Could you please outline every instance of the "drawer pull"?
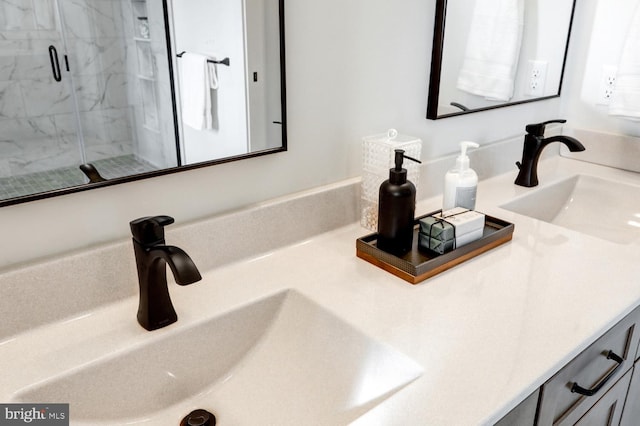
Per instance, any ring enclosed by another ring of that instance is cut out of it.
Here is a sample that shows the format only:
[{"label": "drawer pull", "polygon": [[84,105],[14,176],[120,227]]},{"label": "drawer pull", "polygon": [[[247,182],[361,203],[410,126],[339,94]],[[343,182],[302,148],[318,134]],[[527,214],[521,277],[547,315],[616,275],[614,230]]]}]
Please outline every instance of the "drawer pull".
[{"label": "drawer pull", "polygon": [[622,365],[625,360],[610,350],[607,354],[606,358],[614,360],[618,365],[602,380],[596,386],[591,389],[587,389],[583,388],[574,382],[571,389],[571,393],[578,393],[582,395],[588,396],[592,396],[598,392],[618,371]]}]

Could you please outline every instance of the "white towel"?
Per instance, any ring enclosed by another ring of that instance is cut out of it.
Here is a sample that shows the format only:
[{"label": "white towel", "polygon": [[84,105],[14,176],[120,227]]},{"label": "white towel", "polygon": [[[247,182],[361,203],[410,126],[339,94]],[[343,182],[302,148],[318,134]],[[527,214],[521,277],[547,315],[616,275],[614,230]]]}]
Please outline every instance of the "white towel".
[{"label": "white towel", "polygon": [[464,60],[457,82],[458,89],[493,100],[507,101],[513,97],[515,78],[522,39],[524,23],[524,0],[476,0],[469,33]]},{"label": "white towel", "polygon": [[203,55],[184,52],[182,56],[181,65],[181,79],[182,119],[184,124],[198,130],[211,129],[213,124],[213,115],[214,115],[211,90],[218,88],[218,80],[215,64],[207,62],[209,58]]},{"label": "white towel", "polygon": [[623,49],[618,68],[616,79],[615,88],[611,102],[609,106],[609,114],[636,121],[640,121],[640,3],[636,8]]}]

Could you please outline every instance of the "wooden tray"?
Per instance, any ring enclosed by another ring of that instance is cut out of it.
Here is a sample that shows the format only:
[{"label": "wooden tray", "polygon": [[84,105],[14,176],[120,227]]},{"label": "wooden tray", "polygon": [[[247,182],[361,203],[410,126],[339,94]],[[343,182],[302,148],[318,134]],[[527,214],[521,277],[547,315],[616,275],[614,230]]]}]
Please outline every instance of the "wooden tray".
[{"label": "wooden tray", "polygon": [[413,247],[411,251],[401,257],[383,251],[376,246],[378,233],[367,235],[356,240],[356,252],[357,256],[413,284],[419,283],[452,267],[511,240],[514,230],[514,224],[489,216],[485,216],[485,225],[482,238],[447,253],[440,254],[427,250],[418,248],[419,219],[439,213],[441,209],[416,218],[414,229]]}]

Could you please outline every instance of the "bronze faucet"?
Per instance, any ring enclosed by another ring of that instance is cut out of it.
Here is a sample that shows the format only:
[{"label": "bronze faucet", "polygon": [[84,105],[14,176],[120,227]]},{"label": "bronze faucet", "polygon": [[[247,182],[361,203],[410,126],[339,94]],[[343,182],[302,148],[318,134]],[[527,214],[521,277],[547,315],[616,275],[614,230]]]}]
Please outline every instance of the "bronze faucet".
[{"label": "bronze faucet", "polygon": [[514,183],[521,186],[532,187],[538,185],[537,168],[538,161],[541,153],[544,148],[551,143],[556,142],[560,142],[566,145],[571,152],[584,151],[585,147],[576,139],[572,137],[561,135],[544,138],[545,125],[552,123],[565,123],[567,120],[551,120],[541,123],[527,125],[523,151],[522,162],[515,162],[520,170]]},{"label": "bronze faucet", "polygon": [[201,276],[197,268],[189,256],[179,247],[165,245],[164,226],[174,223],[174,219],[168,216],[140,217],[130,222],[139,281],[140,295],[137,317],[139,323],[149,331],[164,327],[177,321],[177,315],[172,304],[169,294],[166,276],[166,264],[168,264],[178,285],[187,285],[199,281]]}]

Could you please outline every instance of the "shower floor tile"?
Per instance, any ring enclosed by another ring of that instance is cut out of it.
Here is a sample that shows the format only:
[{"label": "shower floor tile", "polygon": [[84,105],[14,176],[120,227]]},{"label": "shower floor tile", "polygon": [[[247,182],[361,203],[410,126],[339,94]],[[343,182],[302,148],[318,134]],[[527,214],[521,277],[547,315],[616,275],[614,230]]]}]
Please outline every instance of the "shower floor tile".
[{"label": "shower floor tile", "polygon": [[[49,191],[81,185],[88,181],[78,167],[66,167],[58,169],[5,178],[0,178],[0,200],[4,200]],[[132,155],[125,155],[91,162],[105,179],[109,179],[158,170],[155,166],[141,160]]]}]

